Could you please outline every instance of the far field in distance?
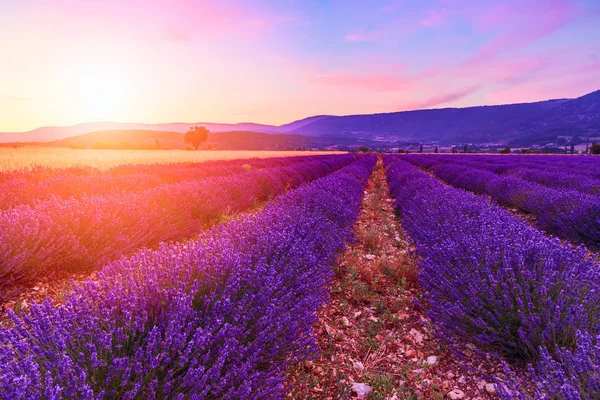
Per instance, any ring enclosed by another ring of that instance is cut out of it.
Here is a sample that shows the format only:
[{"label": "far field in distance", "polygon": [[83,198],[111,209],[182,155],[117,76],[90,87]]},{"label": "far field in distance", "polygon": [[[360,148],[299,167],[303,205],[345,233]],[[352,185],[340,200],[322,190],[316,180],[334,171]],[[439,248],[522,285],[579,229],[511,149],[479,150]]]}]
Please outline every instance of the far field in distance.
[{"label": "far field in distance", "polygon": [[247,150],[233,151],[229,150],[201,151],[169,150],[156,151],[152,150],[112,150],[78,149],[39,147],[24,147],[20,148],[0,148],[0,171],[9,171],[30,168],[34,166],[43,166],[57,168],[80,167],[86,166],[101,169],[108,169],[123,164],[159,164],[189,162],[197,163],[207,161],[252,158],[265,158],[333,154],[340,154],[344,152],[328,151],[251,151]]}]

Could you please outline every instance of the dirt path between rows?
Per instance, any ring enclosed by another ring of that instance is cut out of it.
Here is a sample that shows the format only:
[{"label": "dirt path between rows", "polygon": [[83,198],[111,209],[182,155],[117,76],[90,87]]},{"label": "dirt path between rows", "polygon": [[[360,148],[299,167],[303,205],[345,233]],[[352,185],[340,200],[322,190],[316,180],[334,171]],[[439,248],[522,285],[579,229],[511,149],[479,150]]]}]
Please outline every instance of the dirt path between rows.
[{"label": "dirt path between rows", "polygon": [[384,169],[380,158],[366,188],[361,211],[355,227],[356,241],[348,246],[338,263],[329,301],[319,312],[319,319],[315,327],[321,351],[318,358],[289,368],[288,373],[289,399],[340,399],[355,398],[400,400],[405,399],[495,399],[495,387],[491,382],[493,376],[500,373],[502,369],[499,363],[478,353],[472,344],[460,345],[457,352],[450,351],[446,343],[435,335],[433,327],[423,308],[417,304],[423,296],[416,282],[417,260],[414,251],[394,214],[393,201],[389,195]]}]

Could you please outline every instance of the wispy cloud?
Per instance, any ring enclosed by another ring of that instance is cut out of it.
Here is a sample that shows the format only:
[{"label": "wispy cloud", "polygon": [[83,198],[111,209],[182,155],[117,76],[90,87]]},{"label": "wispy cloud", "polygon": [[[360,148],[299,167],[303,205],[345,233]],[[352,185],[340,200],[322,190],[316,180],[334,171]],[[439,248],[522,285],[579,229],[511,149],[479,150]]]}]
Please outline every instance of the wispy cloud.
[{"label": "wispy cloud", "polygon": [[[481,85],[477,84],[472,86],[462,88],[430,97],[422,101],[413,102],[410,108],[415,109],[424,109],[433,108],[437,106],[444,105],[455,102],[464,98],[472,94],[480,89]],[[406,105],[402,107],[406,110]]]},{"label": "wispy cloud", "polygon": [[427,16],[423,18],[419,19],[419,25],[426,27],[437,27],[442,25],[446,19],[448,15],[448,11],[445,9],[443,9],[438,11],[434,10],[427,11]]},{"label": "wispy cloud", "polygon": [[526,2],[520,3],[511,7],[505,6],[501,8],[494,8],[494,13],[482,15],[477,23],[483,22],[492,27],[500,27],[503,31],[465,61],[465,64],[475,64],[489,60],[507,53],[516,51],[554,34],[567,26],[576,20],[580,12],[578,5],[574,1],[552,0],[532,3]]},{"label": "wispy cloud", "polygon": [[355,42],[367,42],[374,41],[383,37],[385,31],[376,29],[371,31],[362,29],[358,29],[349,32],[344,38],[346,41]]},{"label": "wispy cloud", "polygon": [[379,7],[379,12],[384,13],[393,13],[399,11],[402,7],[402,3],[400,2],[396,2],[394,3],[390,3],[385,5],[380,8]]},{"label": "wispy cloud", "polygon": [[455,76],[483,81],[490,83],[507,84],[516,84],[528,80],[543,71],[551,63],[552,59],[551,55],[542,54],[540,55],[509,57],[505,57],[498,59],[489,59],[476,62],[467,62],[459,64],[452,72]]},{"label": "wispy cloud", "polygon": [[52,2],[51,10],[74,19],[84,19],[90,26],[99,21],[103,23],[110,20],[127,28],[145,31],[155,31],[161,28],[167,40],[186,41],[198,37],[205,38],[209,37],[232,36],[244,40],[262,37],[284,25],[291,25],[298,17],[289,12],[239,1],[204,0],[200,1],[184,0],[168,2],[141,0],[130,0],[126,2],[118,0],[107,0],[100,2],[81,2],[73,0],[66,0],[59,2]]},{"label": "wispy cloud", "polygon": [[168,28],[165,33],[165,38],[170,41],[177,42],[190,42],[192,39],[190,35],[188,33],[181,29],[173,26],[169,28]]},{"label": "wispy cloud", "polygon": [[352,88],[368,91],[394,91],[405,90],[409,88],[414,84],[411,78],[387,75],[373,75],[353,73],[331,73],[317,76],[311,78],[311,83],[327,86],[332,86]]},{"label": "wispy cloud", "polygon": [[[600,62],[591,62],[574,68],[557,64],[536,79],[520,82],[514,85],[507,85],[502,88],[494,90],[486,94],[485,98],[494,103],[505,103],[535,101],[543,99],[562,97],[577,97],[588,92],[600,89]],[[558,96],[556,93],[562,93]]]}]

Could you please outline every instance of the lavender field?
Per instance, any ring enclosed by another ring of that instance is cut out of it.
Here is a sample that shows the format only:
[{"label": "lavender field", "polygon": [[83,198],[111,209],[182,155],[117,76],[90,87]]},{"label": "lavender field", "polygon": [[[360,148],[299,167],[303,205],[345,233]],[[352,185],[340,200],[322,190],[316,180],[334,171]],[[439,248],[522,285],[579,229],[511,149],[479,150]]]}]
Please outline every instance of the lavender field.
[{"label": "lavender field", "polygon": [[[143,165],[122,165],[109,169],[40,167],[1,174],[0,291],[3,308],[0,318],[0,399],[286,398],[367,398],[463,398],[467,396],[513,399],[596,399],[600,397],[600,269],[598,254],[600,225],[600,164],[594,157],[446,155],[359,155],[346,154]],[[352,342],[352,336],[372,341],[368,351]],[[337,343],[338,357],[327,357],[329,343]],[[363,227],[364,219],[388,223]],[[68,287],[52,290],[65,279],[72,278]],[[380,245],[395,236],[397,240],[386,250]],[[377,204],[393,203],[393,212]],[[355,353],[360,361],[342,360]],[[396,361],[382,361],[381,354]]]},{"label": "lavender field", "polygon": [[0,0],[0,271],[0,400],[567,400],[600,400],[600,0],[311,0]]}]

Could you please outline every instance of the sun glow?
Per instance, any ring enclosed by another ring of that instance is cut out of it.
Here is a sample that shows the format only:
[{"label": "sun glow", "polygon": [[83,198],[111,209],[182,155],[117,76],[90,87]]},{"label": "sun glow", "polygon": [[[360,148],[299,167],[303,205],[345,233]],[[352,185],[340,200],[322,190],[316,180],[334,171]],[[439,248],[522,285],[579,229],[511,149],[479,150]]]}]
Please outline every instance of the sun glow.
[{"label": "sun glow", "polygon": [[128,74],[122,73],[114,68],[105,66],[83,67],[83,66],[74,70],[69,80],[73,100],[77,103],[73,106],[84,120],[113,120],[120,117],[129,110],[133,102],[133,91],[131,83],[125,78]]}]

